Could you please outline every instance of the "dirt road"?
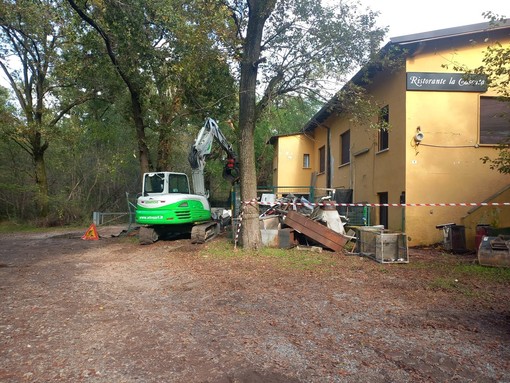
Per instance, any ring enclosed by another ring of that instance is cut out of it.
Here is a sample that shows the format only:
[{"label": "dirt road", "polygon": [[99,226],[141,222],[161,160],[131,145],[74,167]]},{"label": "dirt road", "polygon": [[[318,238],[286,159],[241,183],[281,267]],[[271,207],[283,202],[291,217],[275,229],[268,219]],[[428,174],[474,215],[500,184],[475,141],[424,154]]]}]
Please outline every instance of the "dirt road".
[{"label": "dirt road", "polygon": [[281,256],[251,255],[236,252],[225,237],[204,245],[192,245],[186,240],[159,242],[150,246],[139,246],[133,238],[102,237],[99,241],[80,240],[82,233],[56,233],[5,235],[0,236],[0,382],[9,382],[333,382],[510,382],[510,280],[507,273],[490,270],[486,273],[474,264],[474,255],[447,255],[435,250],[410,250],[410,264],[382,265],[368,259],[336,253],[282,252]]}]

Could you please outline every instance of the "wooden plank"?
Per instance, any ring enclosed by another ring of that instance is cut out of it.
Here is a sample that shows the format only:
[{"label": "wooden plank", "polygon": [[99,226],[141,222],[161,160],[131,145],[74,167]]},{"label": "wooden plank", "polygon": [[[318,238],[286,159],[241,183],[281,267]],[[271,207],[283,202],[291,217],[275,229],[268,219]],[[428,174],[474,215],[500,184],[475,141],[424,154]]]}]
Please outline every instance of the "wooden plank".
[{"label": "wooden plank", "polygon": [[341,251],[349,239],[323,225],[305,216],[294,211],[289,211],[285,218],[285,224],[289,226],[322,245],[334,251]]}]

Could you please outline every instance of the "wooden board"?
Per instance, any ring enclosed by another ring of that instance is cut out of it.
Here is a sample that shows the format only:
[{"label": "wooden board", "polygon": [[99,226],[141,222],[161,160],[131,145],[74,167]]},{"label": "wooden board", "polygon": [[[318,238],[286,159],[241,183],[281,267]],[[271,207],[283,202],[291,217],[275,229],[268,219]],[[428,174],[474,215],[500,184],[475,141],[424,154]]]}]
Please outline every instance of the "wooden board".
[{"label": "wooden board", "polygon": [[350,239],[309,218],[294,211],[289,211],[285,218],[285,224],[324,246],[325,247],[334,251],[341,251],[345,245]]}]

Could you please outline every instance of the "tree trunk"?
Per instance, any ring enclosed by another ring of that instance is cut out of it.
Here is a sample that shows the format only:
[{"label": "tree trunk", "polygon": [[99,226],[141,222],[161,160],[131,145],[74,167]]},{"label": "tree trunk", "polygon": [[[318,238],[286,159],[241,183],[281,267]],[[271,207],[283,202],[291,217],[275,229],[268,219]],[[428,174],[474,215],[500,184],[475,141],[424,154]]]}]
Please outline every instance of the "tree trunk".
[{"label": "tree trunk", "polygon": [[174,170],[174,166],[170,162],[171,155],[173,146],[173,142],[175,139],[172,129],[172,125],[176,117],[181,110],[181,98],[174,91],[172,95],[165,94],[164,89],[158,88],[158,93],[161,100],[161,107],[159,111],[159,136],[157,152],[156,171],[163,171]]},{"label": "tree trunk", "polygon": [[[249,128],[241,129],[241,142],[240,151],[241,175],[240,179],[241,191],[241,198],[243,202],[243,215],[241,236],[243,247],[249,249],[256,249],[261,247],[261,235],[259,225],[259,208],[257,203],[245,203],[249,201],[255,201],[257,196],[257,192],[254,145],[246,144],[254,141],[254,130]],[[253,121],[244,121],[245,127],[254,126]],[[243,124],[243,118],[240,116],[240,124]],[[240,115],[243,116],[243,111]]]},{"label": "tree trunk", "polygon": [[246,203],[250,201],[256,201],[257,193],[254,139],[254,135],[256,116],[256,87],[258,67],[261,51],[261,43],[265,21],[274,8],[275,0],[248,0],[249,12],[249,18],[243,52],[241,67],[240,92],[239,99],[240,106],[239,113],[239,122],[241,143],[240,148],[241,176],[241,196],[243,204],[243,224],[241,234],[243,247],[250,249],[257,249],[261,247],[261,237],[259,225],[259,208],[257,203]]},{"label": "tree trunk", "polygon": [[37,214],[39,218],[46,218],[49,213],[49,189],[44,157],[44,153],[48,147],[48,143],[41,144],[42,136],[37,130],[34,134],[32,142],[32,158],[34,162],[34,173],[36,185],[36,201]]},{"label": "tree trunk", "polygon": [[139,93],[135,91],[130,87],[132,108],[132,112],[136,130],[139,153],[139,157],[141,174],[145,173],[150,171],[150,160],[149,149],[147,145],[144,122],[142,112],[142,108]]}]

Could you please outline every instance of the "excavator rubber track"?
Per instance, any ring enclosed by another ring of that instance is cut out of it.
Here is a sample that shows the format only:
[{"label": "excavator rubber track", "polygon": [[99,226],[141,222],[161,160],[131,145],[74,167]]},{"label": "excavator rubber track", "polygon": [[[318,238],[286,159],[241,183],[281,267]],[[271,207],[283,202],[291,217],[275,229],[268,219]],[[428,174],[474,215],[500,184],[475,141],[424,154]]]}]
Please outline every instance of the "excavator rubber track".
[{"label": "excavator rubber track", "polygon": [[212,221],[206,223],[200,224],[193,226],[191,233],[191,243],[196,244],[201,244],[206,242],[214,238],[220,231],[220,223]]}]

